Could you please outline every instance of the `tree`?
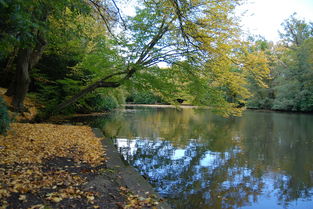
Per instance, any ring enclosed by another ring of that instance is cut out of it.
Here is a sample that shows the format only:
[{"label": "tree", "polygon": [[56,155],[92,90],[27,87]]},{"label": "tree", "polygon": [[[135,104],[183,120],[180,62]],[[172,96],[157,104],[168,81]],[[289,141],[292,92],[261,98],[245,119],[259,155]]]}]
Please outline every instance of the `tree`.
[{"label": "tree", "polygon": [[[246,99],[245,77],[247,71],[253,71],[253,67],[246,65],[240,67],[240,59],[236,58],[237,53],[239,31],[233,15],[234,10],[239,1],[235,0],[211,1],[194,1],[172,0],[170,1],[143,1],[137,9],[136,16],[125,18],[124,24],[126,28],[117,28],[119,35],[113,35],[113,39],[110,43],[112,48],[118,51],[122,59],[109,70],[104,68],[105,74],[102,78],[92,83],[70,99],[65,101],[56,108],[56,113],[95,89],[100,88],[114,88],[124,85],[138,84],[142,81],[141,85],[148,87],[159,86],[158,91],[163,97],[168,98],[174,95],[176,85],[170,82],[169,77],[179,76],[189,87],[188,94],[194,94],[194,103],[214,106],[226,115],[234,113],[239,103],[226,99],[226,93],[236,95],[236,100]],[[153,66],[161,62],[166,62],[171,68],[163,69]],[[89,62],[87,57],[82,63]],[[173,66],[181,66],[174,70]]]},{"label": "tree", "polygon": [[[4,24],[14,28],[13,32],[7,28],[3,30],[4,37],[14,37],[10,46],[18,50],[16,62],[16,75],[8,92],[14,95],[14,106],[19,110],[23,109],[23,101],[29,85],[29,71],[38,61],[47,42],[47,34],[55,29],[52,20],[64,18],[68,11],[72,11],[74,19],[79,14],[91,15],[97,23],[101,22],[107,27],[107,32],[91,40],[86,40],[89,44],[79,63],[73,68],[84,71],[95,72],[95,75],[85,81],[87,87],[56,107],[54,112],[58,112],[95,90],[101,88],[116,88],[122,86],[140,85],[157,89],[159,95],[167,101],[172,101],[180,95],[191,95],[190,99],[194,104],[203,105],[209,105],[226,115],[232,114],[240,111],[239,107],[249,95],[246,87],[248,75],[253,75],[262,80],[264,67],[260,62],[256,62],[249,58],[249,52],[241,55],[243,48],[239,39],[239,30],[234,13],[235,7],[240,4],[240,0],[228,0],[216,1],[196,0],[188,1],[181,0],[139,1],[135,17],[126,17],[121,14],[117,4],[114,0],[105,2],[93,0],[86,1],[74,0],[61,0],[56,3],[52,3],[48,1],[30,1],[17,1],[13,3],[1,3],[4,7],[5,20],[9,20]],[[13,17],[23,14],[21,18],[29,24],[21,24]],[[161,69],[156,65],[161,62],[166,62],[170,68]],[[26,37],[24,41],[18,42],[18,37]],[[169,81],[177,75],[175,84]],[[20,27],[13,27],[17,22]],[[117,27],[111,26],[112,21]],[[14,52],[12,48],[6,51]],[[13,8],[22,8],[21,11]],[[27,30],[23,30],[24,25]]]},{"label": "tree", "polygon": [[284,22],[285,30],[282,34],[283,42],[287,47],[281,52],[281,57],[276,66],[276,70],[278,74],[277,78],[274,80],[275,84],[275,98],[273,106],[273,109],[299,111],[312,111],[313,109],[312,79],[313,73],[312,57],[313,47],[313,24],[304,22],[303,20],[298,20],[293,15]]},{"label": "tree", "polygon": [[283,28],[285,32],[280,32],[280,36],[284,44],[289,47],[298,47],[308,38],[313,36],[313,30],[312,23],[307,24],[304,20],[300,20],[295,17],[297,13],[295,13],[292,15],[282,23]]},{"label": "tree", "polygon": [[54,2],[45,0],[43,1],[28,0],[26,1],[19,0],[15,1],[0,1],[1,23],[1,47],[5,53],[1,54],[1,58],[8,56],[12,53],[11,60],[15,59],[15,74],[12,79],[11,84],[6,94],[9,96],[13,96],[13,107],[18,111],[23,111],[24,109],[23,102],[29,87],[30,79],[29,72],[38,62],[41,57],[47,43],[46,38],[47,33],[52,30],[50,22],[51,17],[58,18],[62,18],[67,9],[74,11],[76,14],[83,13],[87,14],[89,11],[88,5],[84,2],[80,0],[66,0]]},{"label": "tree", "polygon": [[262,77],[266,79],[257,79],[253,76],[248,77],[249,83],[249,89],[252,95],[247,102],[247,107],[255,109],[271,109],[274,98],[273,81],[275,75],[273,72],[273,67],[277,60],[275,56],[275,45],[271,42],[267,41],[265,38],[261,37],[249,37],[250,42],[249,49],[250,53],[254,60],[265,60],[268,65],[268,69],[262,71],[268,75]]},{"label": "tree", "polygon": [[[96,16],[87,16],[83,14],[74,15],[72,11],[67,10],[62,19],[58,19],[51,17],[50,23],[53,30],[48,32],[46,36],[48,42],[43,55],[37,66],[32,70],[31,77],[34,78],[29,91],[36,95],[36,102],[44,106],[42,110],[43,116],[54,109],[56,105],[67,99],[69,95],[72,95],[78,92],[89,83],[101,78],[112,66],[118,62],[118,57],[115,51],[108,48],[105,35],[106,29]],[[112,103],[116,105],[124,100],[122,89],[111,90],[107,89],[99,89],[94,92],[87,95],[66,109],[66,113],[74,113],[72,112],[86,113],[112,108]],[[102,107],[108,105],[111,107]],[[84,66],[89,66],[88,69]],[[83,60],[87,61],[81,62]]]}]

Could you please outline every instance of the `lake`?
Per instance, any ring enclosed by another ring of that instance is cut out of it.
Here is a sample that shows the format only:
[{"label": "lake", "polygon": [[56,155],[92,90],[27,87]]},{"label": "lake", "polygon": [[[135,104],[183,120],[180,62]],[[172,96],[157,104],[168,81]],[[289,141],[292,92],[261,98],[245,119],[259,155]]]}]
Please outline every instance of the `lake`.
[{"label": "lake", "polygon": [[197,209],[212,208],[242,208],[246,209],[287,208],[307,209],[313,207],[313,115],[255,111],[246,111],[242,117],[225,118],[215,115],[208,110],[186,109],[138,107],[114,112],[105,116],[85,118],[91,125],[102,129],[105,135],[115,141],[119,151],[129,163],[137,169],[153,186],[160,195],[168,200],[172,207],[180,209],[189,208]]}]

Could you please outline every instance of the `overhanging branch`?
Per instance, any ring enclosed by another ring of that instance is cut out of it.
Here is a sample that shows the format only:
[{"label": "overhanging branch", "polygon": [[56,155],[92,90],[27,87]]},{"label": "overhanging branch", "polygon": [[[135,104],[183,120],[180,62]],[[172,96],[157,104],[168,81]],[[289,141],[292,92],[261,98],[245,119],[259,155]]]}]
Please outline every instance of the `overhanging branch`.
[{"label": "overhanging branch", "polygon": [[53,113],[57,113],[66,107],[72,104],[87,94],[98,88],[104,87],[105,88],[115,88],[121,85],[121,83],[120,81],[114,82],[106,81],[109,79],[116,76],[126,74],[125,78],[128,74],[128,72],[124,71],[115,73],[109,75],[94,83],[88,86],[87,87],[76,94],[69,99],[65,101],[56,107],[56,109]]}]

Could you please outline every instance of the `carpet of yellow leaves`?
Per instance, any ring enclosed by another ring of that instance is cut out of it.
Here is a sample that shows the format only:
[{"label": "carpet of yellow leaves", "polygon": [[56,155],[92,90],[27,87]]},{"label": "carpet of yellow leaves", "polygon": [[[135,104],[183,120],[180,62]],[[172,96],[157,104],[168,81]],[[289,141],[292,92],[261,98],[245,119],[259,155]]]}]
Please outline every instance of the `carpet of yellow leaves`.
[{"label": "carpet of yellow leaves", "polygon": [[86,126],[59,125],[47,124],[11,123],[11,129],[6,136],[0,135],[0,164],[29,163],[41,163],[43,159],[46,159],[56,157],[65,157],[72,158],[77,162],[86,162],[92,165],[99,165],[104,159],[104,152],[99,138],[95,137],[90,127]]},{"label": "carpet of yellow leaves", "polygon": [[26,193],[35,193],[41,189],[45,189],[49,188],[56,189],[60,186],[64,188],[55,193],[47,194],[46,200],[56,202],[60,201],[64,198],[85,198],[91,203],[94,197],[92,193],[78,190],[78,188],[73,188],[87,182],[84,178],[64,170],[44,171],[44,160],[51,159],[58,157],[63,157],[72,159],[76,162],[76,166],[82,163],[87,163],[92,166],[97,166],[104,162],[104,150],[101,144],[100,139],[95,137],[90,127],[84,126],[59,125],[49,124],[43,124],[11,123],[11,129],[6,136],[0,135],[0,208],[6,208],[7,205],[6,198],[10,197],[11,193],[16,193],[20,194],[19,200],[24,201]]}]

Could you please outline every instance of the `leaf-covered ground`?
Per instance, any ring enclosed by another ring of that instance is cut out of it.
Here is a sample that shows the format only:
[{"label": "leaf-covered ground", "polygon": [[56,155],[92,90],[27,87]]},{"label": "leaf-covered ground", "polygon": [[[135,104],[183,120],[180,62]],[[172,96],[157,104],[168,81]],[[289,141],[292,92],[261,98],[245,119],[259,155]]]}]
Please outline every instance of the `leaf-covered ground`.
[{"label": "leaf-covered ground", "polygon": [[[121,192],[114,172],[105,168],[105,152],[99,138],[95,137],[90,127],[82,126],[43,124],[11,123],[11,129],[7,136],[0,135],[0,208],[120,208],[125,206],[124,202],[127,198]],[[102,177],[103,187],[100,189],[94,189],[90,183],[100,174]]]}]

